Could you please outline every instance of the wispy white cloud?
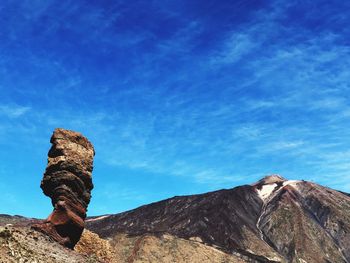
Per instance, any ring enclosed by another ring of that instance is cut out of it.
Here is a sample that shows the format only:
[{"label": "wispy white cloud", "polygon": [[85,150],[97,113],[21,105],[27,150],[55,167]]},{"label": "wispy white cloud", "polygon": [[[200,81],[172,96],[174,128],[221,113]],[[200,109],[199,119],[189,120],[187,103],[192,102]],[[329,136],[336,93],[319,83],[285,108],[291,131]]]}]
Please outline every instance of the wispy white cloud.
[{"label": "wispy white cloud", "polygon": [[246,179],[241,175],[234,175],[236,174],[229,175],[219,174],[217,170],[213,169],[214,170],[210,170],[202,171],[192,175],[197,183],[203,184],[207,184],[211,185],[212,188],[224,187],[236,185],[240,183]]},{"label": "wispy white cloud", "polygon": [[276,151],[284,150],[288,150],[296,148],[298,148],[303,145],[304,145],[304,142],[302,141],[280,141],[272,144],[272,147],[267,150],[271,150]]},{"label": "wispy white cloud", "polygon": [[94,190],[98,193],[98,198],[104,200],[102,199],[107,199],[113,201],[113,200],[117,200],[122,202],[134,200],[139,201],[141,201],[147,198],[144,193],[140,193],[140,191],[139,190],[127,188],[120,184],[117,184],[113,182],[112,183],[106,184]]},{"label": "wispy white cloud", "polygon": [[212,55],[210,59],[210,64],[217,65],[221,66],[238,62],[238,61],[244,57],[244,55],[248,54],[255,51],[258,45],[251,37],[252,36],[247,34],[241,33],[233,33],[228,40],[225,40],[224,45],[221,50],[217,53]]},{"label": "wispy white cloud", "polygon": [[7,105],[4,104],[0,105],[0,114],[4,115],[10,118],[17,118],[27,113],[31,108],[31,107],[26,106],[22,106],[11,104],[13,105]]}]

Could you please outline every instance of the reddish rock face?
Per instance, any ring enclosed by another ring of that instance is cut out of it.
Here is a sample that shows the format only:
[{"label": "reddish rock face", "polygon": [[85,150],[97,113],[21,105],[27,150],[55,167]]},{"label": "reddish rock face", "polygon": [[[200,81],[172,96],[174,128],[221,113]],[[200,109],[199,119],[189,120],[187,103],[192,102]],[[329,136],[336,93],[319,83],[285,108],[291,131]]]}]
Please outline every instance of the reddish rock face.
[{"label": "reddish rock face", "polygon": [[76,132],[58,128],[54,132],[50,140],[52,146],[48,154],[48,163],[41,185],[44,194],[51,198],[54,209],[47,219],[42,223],[34,225],[33,228],[45,233],[61,244],[72,249],[79,240],[84,228],[84,221],[86,217],[87,207],[90,201],[91,191],[93,188],[92,177],[94,149],[91,143],[81,134]]}]

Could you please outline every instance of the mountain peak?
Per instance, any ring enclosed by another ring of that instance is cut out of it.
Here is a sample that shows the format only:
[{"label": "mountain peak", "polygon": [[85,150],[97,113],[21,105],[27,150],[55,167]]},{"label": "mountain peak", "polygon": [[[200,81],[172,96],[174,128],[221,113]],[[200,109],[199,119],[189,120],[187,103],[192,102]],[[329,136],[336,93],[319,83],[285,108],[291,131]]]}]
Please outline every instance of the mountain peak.
[{"label": "mountain peak", "polygon": [[277,174],[270,174],[272,175],[268,175],[258,181],[255,185],[262,185],[283,183],[284,182],[288,180],[284,178],[281,175]]},{"label": "mountain peak", "polygon": [[295,181],[290,181],[277,174],[273,174],[264,177],[256,183],[255,183],[251,186],[255,187],[259,196],[262,200],[265,200],[281,189],[286,185],[289,184]]},{"label": "mountain peak", "polygon": [[[328,262],[350,262],[350,235],[350,200],[348,196],[331,189],[327,188],[301,180],[288,180],[277,174],[273,174],[263,178],[254,184],[250,185],[239,186],[228,190],[222,190],[196,195],[175,197],[119,214],[97,217],[87,221],[87,228],[91,231],[96,232],[101,238],[110,239],[122,235],[143,237],[150,234],[164,240],[161,235],[165,233],[183,239],[211,246],[219,249],[226,253],[237,255],[248,262],[307,262],[311,263]],[[199,261],[178,261],[174,260],[170,262],[201,262]],[[213,260],[207,262],[217,262]]]}]

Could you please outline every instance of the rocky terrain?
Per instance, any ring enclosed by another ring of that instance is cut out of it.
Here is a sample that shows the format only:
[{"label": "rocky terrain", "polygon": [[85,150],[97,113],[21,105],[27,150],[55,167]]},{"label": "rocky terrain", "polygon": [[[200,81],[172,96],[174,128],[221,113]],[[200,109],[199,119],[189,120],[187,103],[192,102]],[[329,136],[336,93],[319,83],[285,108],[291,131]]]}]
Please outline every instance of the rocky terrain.
[{"label": "rocky terrain", "polygon": [[87,263],[102,262],[97,260],[95,256],[88,256],[80,254],[64,247],[44,234],[34,230],[29,227],[0,226],[0,263],[22,263],[26,262],[31,263]]},{"label": "rocky terrain", "polygon": [[0,214],[0,226],[12,225],[23,226],[28,226],[35,223],[41,222],[41,220],[34,218],[29,218],[17,215],[12,216],[5,214]]},{"label": "rocky terrain", "polygon": [[188,240],[167,234],[153,235],[155,234],[146,234],[139,236],[132,236],[125,234],[116,234],[113,238],[108,240],[102,239],[96,234],[89,231],[85,231],[81,239],[77,245],[75,250],[84,255],[97,258],[103,262],[130,263],[135,262],[142,263],[148,262],[167,263],[179,262],[192,263],[199,263],[203,262],[212,263],[242,263],[247,262],[245,259],[235,255],[230,255],[210,246],[204,244],[195,240]]},{"label": "rocky terrain", "polygon": [[174,262],[199,263],[205,262],[210,263],[243,263],[248,261],[234,255],[229,255],[215,248],[203,244],[194,240],[186,240],[166,234],[156,236],[154,235],[130,236],[123,234],[117,235],[111,240],[101,239],[97,234],[84,230],[81,238],[74,251],[61,245],[46,235],[42,233],[35,231],[29,227],[17,226],[0,226],[0,263],[34,262],[39,263],[125,263],[134,262],[142,263],[149,262],[170,263]]},{"label": "rocky terrain", "polygon": [[33,228],[42,232],[48,235],[61,244],[72,249],[79,240],[84,228],[84,221],[86,217],[87,207],[90,201],[93,185],[92,180],[93,158],[95,153],[92,144],[80,133],[63,129],[55,129],[50,141],[52,146],[48,154],[48,163],[41,185],[43,192],[52,199],[54,210],[46,220],[33,226]]},{"label": "rocky terrain", "polygon": [[254,184],[198,195],[176,197],[140,207],[134,210],[114,215],[108,215],[87,219],[87,228],[105,239],[111,240],[122,234],[135,237],[146,235],[152,235],[157,236],[166,234],[186,240],[195,240],[207,246],[214,247],[226,253],[235,255],[250,262],[350,262],[350,199],[348,195],[310,182],[302,181],[290,181],[279,176],[275,175],[266,177]]},{"label": "rocky terrain", "polygon": [[[51,239],[27,227],[38,219],[28,219],[18,216],[0,215],[0,225],[13,224],[10,228],[11,235],[2,227],[0,233],[0,262],[135,262],[189,262],[298,262],[335,262],[350,262],[350,198],[348,194],[336,191],[310,182],[287,180],[279,176],[274,175],[266,177],[254,184],[192,196],[180,196],[143,206],[133,210],[114,215],[106,215],[87,218],[86,227],[90,230],[85,230],[74,251],[64,248]],[[46,246],[49,252],[47,261],[44,260],[42,251]],[[25,256],[26,261],[18,261],[19,255]]]}]

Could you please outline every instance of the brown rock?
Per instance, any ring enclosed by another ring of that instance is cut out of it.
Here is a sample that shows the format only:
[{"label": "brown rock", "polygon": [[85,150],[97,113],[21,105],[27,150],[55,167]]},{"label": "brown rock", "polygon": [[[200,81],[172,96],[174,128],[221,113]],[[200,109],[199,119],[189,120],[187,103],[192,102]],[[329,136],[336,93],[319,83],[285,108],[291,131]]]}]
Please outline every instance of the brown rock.
[{"label": "brown rock", "polygon": [[85,229],[83,232],[81,237],[79,241],[76,245],[74,249],[76,251],[83,255],[88,255],[86,256],[94,257],[105,263],[111,263],[122,262],[120,255],[117,255],[114,250],[115,250],[108,240],[102,239],[96,234]]},{"label": "brown rock", "polygon": [[98,261],[94,256],[85,256],[64,247],[55,242],[48,236],[37,231],[34,231],[26,226],[8,226],[4,227],[0,226],[0,263],[25,263],[23,262],[31,263],[79,263],[106,263],[103,261]]},{"label": "brown rock", "polygon": [[132,236],[124,234],[119,234],[110,239],[106,240],[101,238],[96,234],[85,229],[80,240],[74,250],[78,252],[83,256],[91,258],[95,258],[105,263],[147,263],[151,262],[164,263],[182,262],[183,263],[241,263],[252,262],[239,255],[227,254],[213,247],[208,246],[200,241],[182,239],[169,234],[162,234],[156,235],[150,234],[146,234],[139,236]]},{"label": "brown rock", "polygon": [[92,177],[94,149],[91,143],[81,134],[76,132],[58,128],[54,132],[50,140],[52,146],[48,154],[48,163],[41,185],[44,194],[51,198],[54,209],[47,219],[42,223],[34,225],[33,228],[45,233],[61,244],[72,249],[79,240],[84,228],[84,222],[88,205],[91,197],[91,191],[93,188]]}]

